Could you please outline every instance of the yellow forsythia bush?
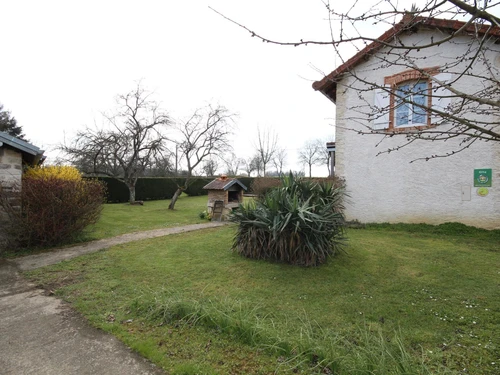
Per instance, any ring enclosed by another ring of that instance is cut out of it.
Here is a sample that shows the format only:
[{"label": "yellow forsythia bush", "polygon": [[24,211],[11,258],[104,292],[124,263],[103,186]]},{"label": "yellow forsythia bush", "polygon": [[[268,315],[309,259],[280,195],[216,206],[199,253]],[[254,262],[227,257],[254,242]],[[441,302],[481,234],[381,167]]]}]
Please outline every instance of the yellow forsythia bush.
[{"label": "yellow forsythia bush", "polygon": [[21,210],[11,210],[7,239],[11,244],[23,248],[37,246],[52,246],[69,242],[78,237],[87,226],[97,222],[105,199],[105,185],[97,180],[83,179],[80,173],[76,168],[68,166],[48,166],[44,167],[28,168],[23,175],[21,194]]},{"label": "yellow forsythia bush", "polygon": [[23,177],[38,179],[44,179],[55,178],[63,180],[72,181],[78,181],[82,179],[81,173],[74,167],[70,166],[43,166],[39,167],[28,168],[25,172]]}]

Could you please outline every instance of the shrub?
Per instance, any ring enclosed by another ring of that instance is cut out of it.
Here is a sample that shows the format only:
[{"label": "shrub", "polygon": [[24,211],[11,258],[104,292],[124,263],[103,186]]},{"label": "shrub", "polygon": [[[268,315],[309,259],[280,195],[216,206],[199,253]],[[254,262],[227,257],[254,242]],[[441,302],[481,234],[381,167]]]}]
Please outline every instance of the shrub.
[{"label": "shrub", "polygon": [[246,205],[242,205],[231,217],[232,221],[238,223],[238,229],[233,241],[233,250],[248,258],[271,260],[305,266],[316,266],[323,263],[337,252],[343,249],[344,239],[344,227],[345,221],[343,213],[344,191],[342,187],[335,187],[329,183],[319,183],[296,178],[292,174],[282,179],[282,186],[271,190],[262,197]]},{"label": "shrub", "polygon": [[54,178],[64,180],[73,180],[77,181],[82,179],[82,175],[75,167],[67,166],[43,166],[41,167],[30,167],[25,170],[24,175],[27,178],[45,179],[50,178]]},{"label": "shrub", "polygon": [[204,219],[211,220],[212,218],[211,212],[210,214],[206,209],[205,211],[203,211],[199,213],[199,217],[200,219]]},{"label": "shrub", "polygon": [[276,177],[258,177],[253,179],[250,189],[252,193],[258,195],[256,196],[262,197],[273,188],[281,186],[281,179]]},{"label": "shrub", "polygon": [[104,199],[105,189],[103,184],[94,180],[68,179],[59,175],[46,175],[32,174],[24,177],[20,194],[21,202],[21,209],[7,209],[9,216],[9,223],[7,231],[9,242],[14,245],[31,247],[32,246],[51,246],[67,242],[79,235],[85,227],[96,222],[99,217]]}]

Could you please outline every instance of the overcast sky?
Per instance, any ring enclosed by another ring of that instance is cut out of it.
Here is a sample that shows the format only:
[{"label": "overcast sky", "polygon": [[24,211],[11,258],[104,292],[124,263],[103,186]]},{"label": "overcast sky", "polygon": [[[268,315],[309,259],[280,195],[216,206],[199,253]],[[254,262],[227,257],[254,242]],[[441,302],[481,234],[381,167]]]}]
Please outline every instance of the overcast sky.
[{"label": "overcast sky", "polygon": [[[280,145],[288,151],[288,168],[300,169],[296,163],[297,151],[308,139],[334,139],[334,104],[310,87],[313,82],[334,69],[338,62],[332,47],[284,47],[262,43],[248,33],[210,10],[209,6],[269,38],[288,41],[302,39],[328,39],[329,29],[325,7],[320,0],[208,0],[166,1],[154,0],[132,1],[34,1],[0,0],[2,48],[0,63],[0,101],[15,117],[32,143],[49,151],[49,156],[55,157],[54,145],[72,138],[77,130],[101,121],[100,112],[113,109],[115,95],[132,90],[139,79],[145,87],[156,92],[156,97],[174,118],[186,117],[196,108],[209,103],[220,103],[239,115],[237,121],[238,129],[234,141],[235,153],[241,157],[250,157],[256,139],[257,127],[270,129],[278,134]],[[324,167],[315,170],[315,175],[327,175]]]}]

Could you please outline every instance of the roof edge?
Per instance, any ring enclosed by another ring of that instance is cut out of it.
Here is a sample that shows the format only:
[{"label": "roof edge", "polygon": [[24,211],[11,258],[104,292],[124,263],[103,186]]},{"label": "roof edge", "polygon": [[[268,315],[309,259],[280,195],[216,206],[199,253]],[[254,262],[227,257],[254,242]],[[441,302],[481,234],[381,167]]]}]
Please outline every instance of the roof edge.
[{"label": "roof edge", "polygon": [[213,183],[218,181],[220,182],[223,180],[217,179],[216,179],[212,181],[205,185],[202,189],[211,190],[223,190],[225,191],[235,184],[237,184],[241,187],[246,191],[249,189],[241,182],[237,179],[233,178],[229,180],[221,188],[220,185],[216,188],[215,189],[211,186]]},{"label": "roof edge", "polygon": [[40,148],[20,139],[9,134],[5,132],[0,132],[0,142],[10,146],[28,154],[35,156],[42,156],[45,151]]},{"label": "roof edge", "polygon": [[[449,29],[458,31],[468,23],[462,21],[434,18],[430,17],[416,16],[406,13],[399,22],[345,62],[320,80],[313,82],[312,87],[315,91],[319,91],[332,101],[336,103],[337,84],[345,73],[357,65],[370,54],[385,46],[384,42],[388,41],[402,31],[415,27],[424,26],[428,27]],[[494,36],[500,37],[500,27],[495,26],[481,25],[478,29],[474,23],[465,28],[464,32],[473,32],[481,34],[489,33]]]},{"label": "roof edge", "polygon": [[237,179],[233,179],[227,184],[223,187],[223,190],[226,190],[233,185],[236,184],[240,185],[245,191],[248,190],[246,186]]}]

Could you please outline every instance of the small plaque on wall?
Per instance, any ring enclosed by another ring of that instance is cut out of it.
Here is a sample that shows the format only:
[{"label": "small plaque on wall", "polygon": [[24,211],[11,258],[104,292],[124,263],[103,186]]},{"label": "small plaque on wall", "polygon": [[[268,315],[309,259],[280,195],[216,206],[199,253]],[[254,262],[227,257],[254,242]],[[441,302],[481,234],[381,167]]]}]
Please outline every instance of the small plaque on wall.
[{"label": "small plaque on wall", "polygon": [[480,197],[484,197],[487,196],[489,192],[488,189],[489,188],[483,187],[479,187],[477,190],[477,195],[482,196]]},{"label": "small plaque on wall", "polygon": [[492,185],[492,169],[475,169],[474,172],[474,187],[491,187]]}]

